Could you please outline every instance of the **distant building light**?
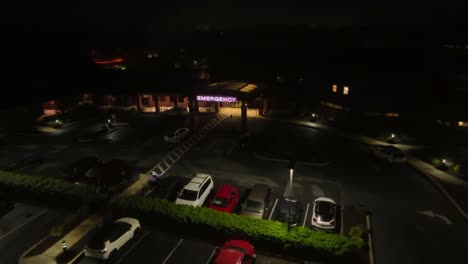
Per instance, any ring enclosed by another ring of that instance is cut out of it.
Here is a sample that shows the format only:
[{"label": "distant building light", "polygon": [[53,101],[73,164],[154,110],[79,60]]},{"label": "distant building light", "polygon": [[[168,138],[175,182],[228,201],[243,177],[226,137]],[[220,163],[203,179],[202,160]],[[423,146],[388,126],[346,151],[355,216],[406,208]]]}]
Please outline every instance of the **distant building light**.
[{"label": "distant building light", "polygon": [[448,161],[446,159],[442,159],[442,163],[444,164]]},{"label": "distant building light", "polygon": [[338,88],[336,84],[333,84],[332,86],[332,90],[335,94],[336,93]]},{"label": "distant building light", "polygon": [[277,76],[276,79],[279,80],[280,80],[280,76]]},{"label": "distant building light", "polygon": [[95,60],[95,64],[110,64],[122,62],[125,61],[121,58],[113,58],[115,59],[107,60],[98,60],[100,59]]},{"label": "distant building light", "polygon": [[391,135],[391,138],[395,138],[395,134],[393,132]]},{"label": "distant building light", "polygon": [[348,86],[344,86],[343,90],[343,94],[346,95],[350,94],[349,93],[349,87]]},{"label": "distant building light", "polygon": [[198,61],[197,60],[193,60],[193,64],[196,65],[198,65]]},{"label": "distant building light", "polygon": [[152,58],[152,54],[147,54],[147,58],[151,59]]},{"label": "distant building light", "polygon": [[88,97],[88,94],[84,94],[84,97]]},{"label": "distant building light", "polygon": [[458,126],[464,126],[464,122],[462,121],[458,121]]},{"label": "distant building light", "polygon": [[388,113],[383,114],[387,117],[399,117],[399,114],[397,113],[390,112]]},{"label": "distant building light", "polygon": [[126,68],[127,67],[123,66],[122,65],[121,70],[126,70]]}]

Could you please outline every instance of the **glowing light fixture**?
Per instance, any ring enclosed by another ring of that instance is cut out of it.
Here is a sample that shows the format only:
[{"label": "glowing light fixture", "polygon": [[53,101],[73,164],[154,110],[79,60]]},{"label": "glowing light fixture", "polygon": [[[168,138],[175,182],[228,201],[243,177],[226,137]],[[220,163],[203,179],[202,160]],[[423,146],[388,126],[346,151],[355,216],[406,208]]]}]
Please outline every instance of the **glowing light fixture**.
[{"label": "glowing light fixture", "polygon": [[348,86],[344,86],[343,90],[343,94],[346,95],[350,94],[349,93],[349,87]]}]

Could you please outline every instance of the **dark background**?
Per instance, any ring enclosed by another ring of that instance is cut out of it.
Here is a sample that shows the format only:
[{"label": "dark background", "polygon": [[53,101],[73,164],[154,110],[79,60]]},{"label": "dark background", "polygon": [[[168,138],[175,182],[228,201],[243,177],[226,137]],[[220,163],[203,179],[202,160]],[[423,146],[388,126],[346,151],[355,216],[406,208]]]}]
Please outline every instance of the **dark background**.
[{"label": "dark background", "polygon": [[434,92],[439,92],[438,101],[451,91],[443,88],[451,71],[463,71],[466,67],[466,53],[450,54],[440,47],[448,43],[467,45],[467,20],[462,18],[467,5],[462,1],[418,1],[403,1],[325,1],[321,2],[301,1],[251,1],[244,3],[237,1],[179,1],[175,2],[143,1],[136,3],[125,1],[81,1],[73,4],[66,1],[8,2],[2,9],[2,18],[5,29],[3,35],[4,93],[11,97],[3,106],[14,105],[20,102],[34,101],[83,91],[101,74],[90,59],[90,50],[94,48],[156,48],[168,50],[184,46],[208,57],[210,74],[213,80],[222,79],[244,79],[268,81],[278,74],[290,81],[305,76],[309,86],[327,85],[330,80],[351,80],[373,91],[375,96],[382,95],[382,91],[391,91],[386,97],[405,95],[409,98],[423,96],[431,98]]}]

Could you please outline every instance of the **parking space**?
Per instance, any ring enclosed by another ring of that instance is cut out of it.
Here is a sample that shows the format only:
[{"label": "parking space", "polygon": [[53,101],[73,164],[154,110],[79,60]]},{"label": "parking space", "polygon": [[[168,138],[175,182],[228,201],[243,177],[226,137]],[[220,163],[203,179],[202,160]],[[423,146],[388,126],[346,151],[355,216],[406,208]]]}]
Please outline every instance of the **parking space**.
[{"label": "parking space", "polygon": [[[215,255],[215,250],[223,241],[213,242],[187,236],[182,236],[146,226],[141,234],[133,239],[122,248],[120,250],[115,260],[106,262],[82,256],[74,264],[86,264],[109,263],[117,264],[144,263],[178,264],[185,263],[204,264],[209,263]],[[299,263],[294,261],[284,259],[273,256],[265,255],[257,251],[257,259],[256,263],[265,264],[286,264]]]}]

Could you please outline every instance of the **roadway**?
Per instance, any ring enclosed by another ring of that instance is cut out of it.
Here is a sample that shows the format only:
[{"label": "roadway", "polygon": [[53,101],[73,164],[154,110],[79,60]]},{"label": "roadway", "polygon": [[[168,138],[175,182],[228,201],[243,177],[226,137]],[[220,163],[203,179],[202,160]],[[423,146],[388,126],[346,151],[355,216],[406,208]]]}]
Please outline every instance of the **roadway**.
[{"label": "roadway", "polygon": [[0,263],[18,263],[19,256],[22,254],[37,242],[46,237],[53,226],[60,222],[61,218],[66,214],[67,211],[40,207],[32,205],[22,204],[15,204],[15,207],[7,214],[0,218]]}]

